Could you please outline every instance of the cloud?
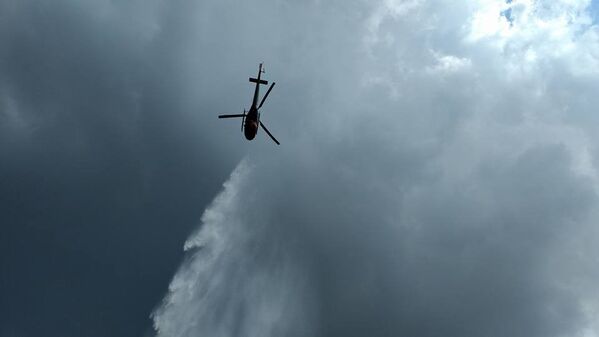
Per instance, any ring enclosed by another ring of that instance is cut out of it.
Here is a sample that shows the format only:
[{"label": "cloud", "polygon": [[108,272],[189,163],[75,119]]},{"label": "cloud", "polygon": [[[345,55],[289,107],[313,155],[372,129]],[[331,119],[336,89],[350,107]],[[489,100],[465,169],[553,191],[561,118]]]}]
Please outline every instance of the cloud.
[{"label": "cloud", "polygon": [[[315,314],[309,304],[313,296],[307,277],[299,267],[291,249],[294,243],[278,239],[277,231],[264,225],[263,219],[251,209],[255,206],[247,201],[241,193],[251,188],[252,169],[247,162],[242,162],[236,169],[220,194],[202,217],[203,227],[186,242],[185,249],[192,252],[169,286],[169,293],[162,306],[154,315],[155,325],[159,336],[186,335],[201,335],[224,336],[237,335],[254,336],[275,335],[283,332],[295,336],[309,335]],[[255,226],[243,226],[252,222]]]},{"label": "cloud", "polygon": [[[6,331],[30,331],[30,318],[51,335],[77,334],[106,335],[103,327],[135,322],[131,301],[148,303],[176,256],[161,247],[171,247],[187,229],[242,153],[247,153],[212,204],[205,210],[199,229],[185,241],[186,258],[152,317],[158,336],[439,336],[592,336],[598,334],[597,201],[598,130],[597,27],[592,20],[588,0],[375,1],[223,1],[188,2],[94,1],[79,5],[60,0],[46,6],[19,0],[0,3],[0,54],[0,158],[4,164],[0,169],[9,184],[3,195],[9,228],[0,256],[25,256],[9,265],[11,283],[1,291],[11,304]],[[216,114],[241,112],[251,96],[247,81],[261,60],[267,64],[267,79],[278,82],[262,112],[262,119],[283,145],[277,148],[263,135],[249,144],[238,134],[239,124],[216,120]],[[57,327],[61,312],[82,326]],[[60,304],[50,310],[35,307],[41,297]],[[136,329],[122,326],[110,335],[131,335]],[[17,248],[23,237],[34,238],[27,251]],[[74,285],[77,296],[65,296],[65,284]],[[149,278],[139,264],[150,264]],[[91,297],[86,306],[72,304]]]},{"label": "cloud", "polygon": [[[270,127],[284,135],[297,135],[277,149],[253,151],[225,186],[225,190],[205,212],[199,232],[191,236],[185,247],[196,247],[175,276],[164,304],[153,314],[158,335],[253,335],[374,336],[579,336],[597,334],[596,260],[597,230],[593,228],[597,213],[596,136],[586,121],[592,120],[592,94],[599,83],[590,77],[595,28],[587,23],[587,1],[562,1],[558,3],[485,1],[477,2],[420,1],[416,2],[383,2],[366,6],[327,4],[297,4],[291,20],[313,20],[312,13],[340,10],[340,18],[329,17],[316,34],[308,28],[301,36],[315,43],[301,55],[306,60],[330,51],[320,67],[305,68],[310,78],[319,78],[296,94],[310,96],[310,108],[274,103],[272,111],[284,111],[289,126]],[[279,312],[313,312],[316,318],[283,314],[272,321],[265,304]],[[275,75],[293,85],[294,69],[288,75],[275,60]],[[263,288],[253,288],[256,273],[266,272]],[[348,17],[361,20],[343,30],[336,29]],[[512,25],[500,13],[508,7],[514,8]],[[277,246],[279,253],[260,257]],[[290,42],[276,41],[280,48]],[[224,245],[221,251],[208,248]],[[334,41],[321,38],[336,35]]]},{"label": "cloud", "polygon": [[[0,1],[0,174],[2,181],[0,210],[3,233],[0,237],[0,268],[6,276],[0,283],[0,327],[9,334],[58,336],[71,335],[104,336],[135,336],[151,326],[147,313],[160,297],[181,255],[179,245],[189,233],[198,217],[197,204],[207,205],[241,155],[240,138],[217,138],[216,117],[228,95],[210,92],[197,83],[188,91],[189,68],[179,67],[186,45],[177,36],[187,37],[185,7],[160,1],[135,1],[119,2],[96,0],[83,3],[59,0],[43,4],[32,1]],[[216,70],[201,79],[214,82],[218,74]],[[206,96],[219,97],[212,101],[202,101]],[[170,229],[163,226],[163,219],[169,219]]]}]

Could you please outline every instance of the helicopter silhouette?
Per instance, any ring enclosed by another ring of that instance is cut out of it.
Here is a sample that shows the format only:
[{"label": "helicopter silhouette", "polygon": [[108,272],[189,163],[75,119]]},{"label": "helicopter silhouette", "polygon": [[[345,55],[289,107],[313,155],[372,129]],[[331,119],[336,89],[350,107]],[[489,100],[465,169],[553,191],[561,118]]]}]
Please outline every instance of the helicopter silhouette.
[{"label": "helicopter silhouette", "polygon": [[265,73],[262,62],[260,64],[257,78],[249,78],[249,82],[255,83],[255,89],[251,107],[247,113],[245,109],[243,114],[219,115],[218,118],[242,118],[241,130],[247,140],[253,140],[257,133],[259,125],[264,130],[277,145],[280,145],[279,141],[272,135],[260,119],[260,114],[259,109],[261,108],[269,94],[275,85],[275,82],[273,82],[258,105],[259,89],[260,85],[268,85],[268,81],[261,79],[261,74]]}]

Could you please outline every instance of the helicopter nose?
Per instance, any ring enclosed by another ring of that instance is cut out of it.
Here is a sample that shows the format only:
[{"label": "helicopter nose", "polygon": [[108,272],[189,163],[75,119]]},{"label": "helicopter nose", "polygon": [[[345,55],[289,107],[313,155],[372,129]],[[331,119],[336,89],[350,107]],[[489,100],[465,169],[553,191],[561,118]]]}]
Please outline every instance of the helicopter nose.
[{"label": "helicopter nose", "polygon": [[258,125],[256,121],[248,121],[244,129],[245,132],[244,132],[246,139],[250,140],[254,139],[258,128]]}]

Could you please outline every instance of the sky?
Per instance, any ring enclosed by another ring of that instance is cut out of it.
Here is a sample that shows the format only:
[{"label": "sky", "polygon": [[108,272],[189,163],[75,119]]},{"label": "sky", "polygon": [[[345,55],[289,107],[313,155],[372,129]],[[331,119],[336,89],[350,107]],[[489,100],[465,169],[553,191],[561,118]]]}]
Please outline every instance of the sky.
[{"label": "sky", "polygon": [[[456,336],[599,337],[599,221],[598,179],[599,33],[596,0],[435,0],[321,1],[317,0],[87,1],[58,0],[48,4],[27,0],[0,0],[0,336],[216,336]],[[262,132],[250,143],[243,138],[238,120],[217,120],[216,115],[248,110],[253,88],[246,78],[256,75],[259,62],[265,62],[265,79],[277,83],[261,111],[261,119],[282,145],[276,145]]]}]

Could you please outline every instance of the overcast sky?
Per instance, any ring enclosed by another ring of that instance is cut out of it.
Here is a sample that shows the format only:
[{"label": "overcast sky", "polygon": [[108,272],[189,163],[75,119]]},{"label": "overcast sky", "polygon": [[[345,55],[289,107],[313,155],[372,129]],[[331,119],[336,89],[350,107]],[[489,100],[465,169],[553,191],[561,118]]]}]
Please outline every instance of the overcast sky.
[{"label": "overcast sky", "polygon": [[[401,0],[369,1],[203,0],[57,1],[0,0],[0,337],[59,336],[250,336],[303,336],[599,337],[599,114],[599,5],[589,0]],[[218,113],[240,113],[249,107],[253,89],[246,78],[256,75],[259,62],[265,62],[267,80],[278,83],[262,109],[262,120],[282,144],[277,146],[261,132],[252,143],[243,138],[238,120],[217,120]]]}]

